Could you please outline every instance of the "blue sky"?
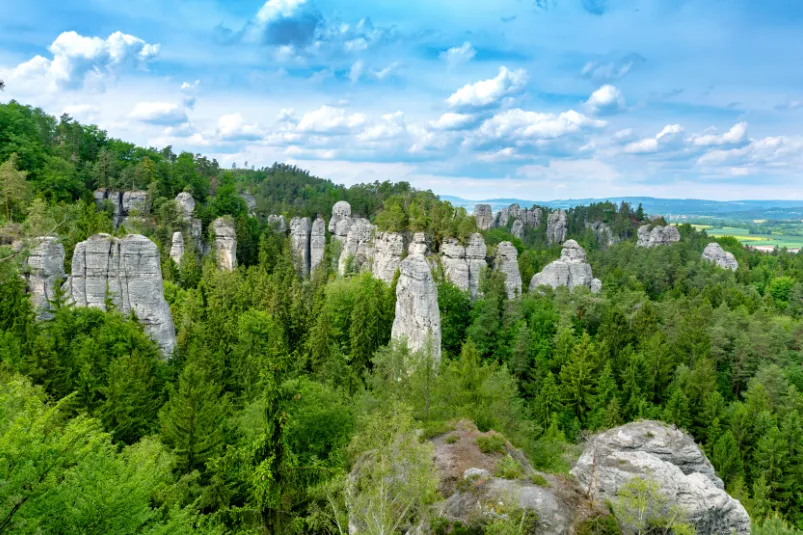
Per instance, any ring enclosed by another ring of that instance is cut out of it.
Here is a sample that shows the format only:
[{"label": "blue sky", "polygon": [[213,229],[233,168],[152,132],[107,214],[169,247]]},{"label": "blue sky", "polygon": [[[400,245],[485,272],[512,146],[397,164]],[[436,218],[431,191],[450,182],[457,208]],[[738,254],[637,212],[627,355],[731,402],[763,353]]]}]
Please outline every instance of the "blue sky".
[{"label": "blue sky", "polygon": [[0,76],[8,85],[0,100],[14,99],[97,124],[116,137],[143,144],[204,153],[225,165],[269,165],[275,161],[291,162],[342,184],[379,180],[406,180],[418,187],[465,198],[515,197],[540,200],[602,196],[642,195],[720,199],[803,198],[803,1],[783,0],[499,0],[492,2],[441,1],[289,0],[157,0],[1,1]]}]

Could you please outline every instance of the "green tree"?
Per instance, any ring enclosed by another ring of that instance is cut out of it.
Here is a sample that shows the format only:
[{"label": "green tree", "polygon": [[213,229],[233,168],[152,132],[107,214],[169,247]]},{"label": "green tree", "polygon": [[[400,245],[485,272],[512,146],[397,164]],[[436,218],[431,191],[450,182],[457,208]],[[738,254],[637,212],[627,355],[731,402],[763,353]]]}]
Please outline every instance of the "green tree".
[{"label": "green tree", "polygon": [[7,221],[11,221],[14,214],[21,212],[21,205],[30,197],[30,186],[26,180],[27,172],[18,169],[18,157],[16,153],[12,153],[8,160],[0,165],[0,195],[2,195],[5,211],[5,217]]}]

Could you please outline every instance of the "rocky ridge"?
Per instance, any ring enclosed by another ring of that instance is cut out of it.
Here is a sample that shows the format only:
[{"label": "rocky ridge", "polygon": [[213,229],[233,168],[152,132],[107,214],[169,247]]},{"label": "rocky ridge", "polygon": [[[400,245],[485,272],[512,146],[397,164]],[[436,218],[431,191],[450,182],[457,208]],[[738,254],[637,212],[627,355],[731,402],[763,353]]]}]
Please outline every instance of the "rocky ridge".
[{"label": "rocky ridge", "polygon": [[538,286],[545,285],[554,289],[560,286],[565,286],[571,289],[580,286],[588,287],[595,293],[601,291],[601,281],[593,278],[591,266],[587,263],[585,250],[574,240],[567,240],[564,244],[560,259],[550,263],[540,272],[534,275],[529,286],[530,291],[534,291]]},{"label": "rocky ridge", "polygon": [[653,227],[650,225],[642,225],[638,230],[638,236],[637,247],[643,247],[648,248],[667,245],[680,241],[681,237],[677,227],[672,225],[662,226],[658,225]]}]

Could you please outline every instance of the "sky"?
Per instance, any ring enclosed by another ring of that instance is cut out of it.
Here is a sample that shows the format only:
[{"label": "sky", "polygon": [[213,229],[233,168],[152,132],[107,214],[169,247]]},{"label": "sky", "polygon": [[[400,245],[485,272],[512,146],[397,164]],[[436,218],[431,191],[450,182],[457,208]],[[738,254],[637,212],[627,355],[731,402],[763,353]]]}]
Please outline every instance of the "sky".
[{"label": "sky", "polygon": [[99,126],[113,136],[138,144],[204,154],[225,166],[268,166],[277,161],[291,163],[341,184],[405,179],[417,188],[470,199],[510,197],[536,200],[628,196],[717,199],[803,199],[803,3],[798,0],[399,0],[309,0],[79,0],[0,0],[0,78],[7,84],[0,101],[12,99]]}]

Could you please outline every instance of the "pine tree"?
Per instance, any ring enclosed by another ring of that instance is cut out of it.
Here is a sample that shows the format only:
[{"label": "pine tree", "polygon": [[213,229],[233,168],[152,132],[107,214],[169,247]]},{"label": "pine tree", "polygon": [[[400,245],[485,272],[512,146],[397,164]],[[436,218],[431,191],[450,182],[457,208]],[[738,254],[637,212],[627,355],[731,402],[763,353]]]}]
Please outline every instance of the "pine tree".
[{"label": "pine tree", "polygon": [[552,420],[553,416],[559,412],[562,408],[560,392],[555,380],[554,375],[548,371],[542,383],[538,393],[533,402],[534,419],[542,428],[546,428]]},{"label": "pine tree", "polygon": [[691,417],[689,409],[688,400],[682,389],[676,386],[672,390],[670,397],[664,408],[664,420],[680,428],[688,428],[691,423]]},{"label": "pine tree", "polygon": [[5,211],[5,217],[8,222],[12,220],[13,211],[17,205],[27,199],[30,194],[30,188],[26,180],[27,172],[18,170],[18,156],[14,152],[7,161],[0,165],[0,193]]},{"label": "pine tree", "polygon": [[728,430],[721,435],[714,445],[711,457],[712,463],[721,479],[728,485],[736,481],[744,476],[744,470],[742,461],[737,442],[733,436],[732,432]]},{"label": "pine tree", "polygon": [[593,366],[594,352],[594,346],[588,333],[584,333],[577,345],[573,348],[571,360],[561,370],[560,375],[563,397],[567,405],[573,409],[576,416],[580,422],[584,422],[594,402],[595,371]]}]

